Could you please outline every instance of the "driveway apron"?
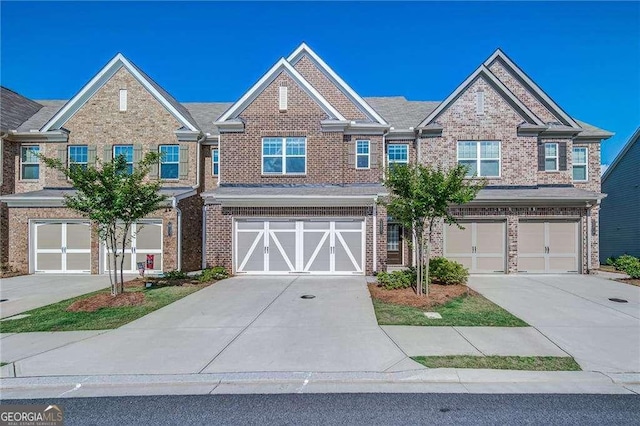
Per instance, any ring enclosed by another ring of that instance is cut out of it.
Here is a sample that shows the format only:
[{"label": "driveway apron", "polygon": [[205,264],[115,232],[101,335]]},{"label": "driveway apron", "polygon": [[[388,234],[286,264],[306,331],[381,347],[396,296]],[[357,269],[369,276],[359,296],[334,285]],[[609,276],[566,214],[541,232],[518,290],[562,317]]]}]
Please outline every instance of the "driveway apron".
[{"label": "driveway apron", "polygon": [[[562,349],[574,357],[584,370],[608,372],[640,372],[640,288],[596,277],[583,275],[542,275],[486,276],[470,276],[469,286],[536,328]],[[609,298],[624,299],[627,303],[616,303]]]}]

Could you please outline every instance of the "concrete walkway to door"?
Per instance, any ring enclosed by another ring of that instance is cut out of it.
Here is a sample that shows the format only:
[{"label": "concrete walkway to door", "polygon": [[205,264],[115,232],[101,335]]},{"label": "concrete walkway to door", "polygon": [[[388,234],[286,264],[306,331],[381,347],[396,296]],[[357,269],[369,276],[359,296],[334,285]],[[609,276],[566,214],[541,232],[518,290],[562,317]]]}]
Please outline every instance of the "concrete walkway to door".
[{"label": "concrete walkway to door", "polygon": [[[470,276],[469,286],[537,329],[566,352],[574,357],[583,370],[613,373],[624,372],[640,372],[640,287],[634,286],[592,276],[591,275],[550,275]],[[616,303],[609,298],[624,299],[627,303]]]},{"label": "concrete walkway to door", "polygon": [[[222,281],[115,330],[88,338],[15,362],[16,377],[41,376],[135,374],[179,374],[235,372],[294,372],[298,371],[331,372],[377,372],[390,371],[402,361],[418,368],[392,341],[377,324],[364,277],[277,276],[271,277],[241,276]],[[315,295],[314,299],[301,299],[306,294]]]}]

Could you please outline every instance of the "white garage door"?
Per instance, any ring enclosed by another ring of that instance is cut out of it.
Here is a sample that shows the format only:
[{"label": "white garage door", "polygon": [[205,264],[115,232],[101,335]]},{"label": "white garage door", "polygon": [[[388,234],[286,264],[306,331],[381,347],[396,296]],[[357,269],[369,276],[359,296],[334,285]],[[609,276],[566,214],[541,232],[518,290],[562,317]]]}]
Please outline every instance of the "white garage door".
[{"label": "white garage door", "polygon": [[235,260],[234,265],[236,273],[272,274],[293,273],[326,274],[364,274],[365,223],[363,219],[345,220],[255,220],[244,219],[235,221],[235,233],[234,244]]},{"label": "white garage door", "polygon": [[518,229],[518,271],[533,273],[565,273],[570,272],[575,273],[579,271],[579,222],[575,221],[520,221]]},{"label": "white garage door", "polygon": [[[123,271],[126,273],[138,273],[137,262],[144,262],[146,271],[152,273],[158,273],[162,271],[162,250],[163,244],[162,221],[142,221],[132,225],[127,235],[127,243],[124,250],[124,260]],[[109,272],[109,267],[106,247],[103,247],[104,258],[103,261],[103,268],[104,272]],[[118,254],[123,253],[122,249],[118,249]]]},{"label": "white garage door", "polygon": [[44,221],[33,223],[33,245],[34,272],[63,273],[91,273],[91,227],[89,222],[53,221]]},{"label": "white garage door", "polygon": [[465,229],[461,229],[454,225],[445,226],[444,245],[444,257],[462,264],[472,273],[492,273],[505,272],[506,225],[504,221],[480,221],[476,222],[459,222]]}]

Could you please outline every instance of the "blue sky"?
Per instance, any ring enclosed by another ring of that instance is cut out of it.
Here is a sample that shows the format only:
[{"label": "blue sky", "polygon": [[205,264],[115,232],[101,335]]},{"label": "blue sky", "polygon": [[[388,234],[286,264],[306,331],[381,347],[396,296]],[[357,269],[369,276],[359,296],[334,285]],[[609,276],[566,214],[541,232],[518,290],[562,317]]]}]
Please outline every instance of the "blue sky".
[{"label": "blue sky", "polygon": [[640,2],[584,2],[551,3],[500,2],[323,3],[301,2],[295,3],[147,2],[75,3],[67,2],[1,2],[1,76],[1,84],[34,99],[69,99],[116,53],[121,51],[180,101],[235,101],[280,57],[287,55],[304,40],[362,96],[402,95],[411,100],[442,100],[499,46],[531,77],[572,116],[616,133],[615,137],[603,143],[602,163],[610,163],[640,122]]}]

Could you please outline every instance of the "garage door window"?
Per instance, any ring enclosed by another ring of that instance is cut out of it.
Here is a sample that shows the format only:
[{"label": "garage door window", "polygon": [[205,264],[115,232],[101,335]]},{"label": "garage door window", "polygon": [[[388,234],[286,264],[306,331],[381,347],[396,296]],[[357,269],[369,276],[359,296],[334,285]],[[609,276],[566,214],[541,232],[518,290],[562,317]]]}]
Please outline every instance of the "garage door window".
[{"label": "garage door window", "polygon": [[499,141],[459,141],[458,146],[457,159],[459,164],[467,166],[467,177],[500,177],[501,171],[501,146]]}]

